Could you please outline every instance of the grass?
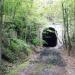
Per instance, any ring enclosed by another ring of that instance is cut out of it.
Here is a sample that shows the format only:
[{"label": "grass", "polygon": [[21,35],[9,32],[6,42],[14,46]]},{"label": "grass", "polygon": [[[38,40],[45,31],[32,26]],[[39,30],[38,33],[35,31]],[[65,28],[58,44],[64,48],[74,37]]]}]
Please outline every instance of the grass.
[{"label": "grass", "polygon": [[17,67],[11,70],[10,71],[10,72],[5,75],[18,75],[18,73],[22,71],[22,70],[26,68],[29,63],[29,61],[25,62],[23,64],[17,65]]},{"label": "grass", "polygon": [[50,68],[54,66],[53,64],[48,64],[47,67]]}]

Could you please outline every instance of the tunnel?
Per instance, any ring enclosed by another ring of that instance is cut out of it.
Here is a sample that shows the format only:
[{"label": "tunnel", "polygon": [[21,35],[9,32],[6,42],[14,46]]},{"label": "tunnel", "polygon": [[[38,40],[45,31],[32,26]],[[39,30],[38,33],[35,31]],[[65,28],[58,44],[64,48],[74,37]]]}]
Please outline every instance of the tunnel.
[{"label": "tunnel", "polygon": [[54,28],[50,27],[45,29],[44,29],[42,34],[43,44],[44,47],[55,47],[57,45],[57,41],[56,30]]}]

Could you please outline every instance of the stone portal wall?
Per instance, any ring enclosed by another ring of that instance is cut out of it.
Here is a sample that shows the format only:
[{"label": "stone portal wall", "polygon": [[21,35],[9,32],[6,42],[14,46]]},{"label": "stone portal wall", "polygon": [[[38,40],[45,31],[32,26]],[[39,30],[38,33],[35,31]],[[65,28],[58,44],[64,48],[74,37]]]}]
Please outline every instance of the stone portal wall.
[{"label": "stone portal wall", "polygon": [[[56,47],[58,48],[62,46],[63,44],[63,29],[64,31],[63,25],[57,24],[51,24],[53,25],[48,25],[43,27],[39,29],[39,33],[38,37],[42,40],[42,34],[44,29],[47,28],[51,27],[55,29],[57,32],[57,46]],[[42,45],[41,44],[41,46],[42,46]]]}]

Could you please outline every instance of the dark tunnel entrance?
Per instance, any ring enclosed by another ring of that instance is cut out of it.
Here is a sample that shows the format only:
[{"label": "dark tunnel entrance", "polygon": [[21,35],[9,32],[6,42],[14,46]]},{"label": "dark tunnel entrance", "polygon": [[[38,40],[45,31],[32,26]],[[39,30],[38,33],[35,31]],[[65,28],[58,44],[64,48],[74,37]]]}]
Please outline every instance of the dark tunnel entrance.
[{"label": "dark tunnel entrance", "polygon": [[57,41],[56,30],[54,28],[50,27],[48,28],[47,28],[43,31],[42,36],[44,43],[43,41],[43,46],[46,47],[55,47],[57,45]]}]

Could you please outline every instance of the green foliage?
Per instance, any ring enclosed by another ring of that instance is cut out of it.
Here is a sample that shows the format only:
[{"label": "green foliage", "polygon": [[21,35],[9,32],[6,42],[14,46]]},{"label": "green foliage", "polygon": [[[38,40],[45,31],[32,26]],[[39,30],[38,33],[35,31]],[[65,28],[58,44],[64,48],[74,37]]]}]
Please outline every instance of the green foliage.
[{"label": "green foliage", "polygon": [[32,44],[36,46],[39,46],[43,44],[44,43],[48,44],[47,43],[45,40],[41,40],[41,39],[36,38],[32,40]]},{"label": "green foliage", "polygon": [[37,38],[36,38],[32,40],[32,44],[36,46],[40,46],[41,45],[43,41]]},{"label": "green foliage", "polygon": [[29,45],[27,44],[22,40],[15,38],[10,40],[10,46],[9,44],[8,48],[4,49],[3,54],[7,57],[8,57],[10,62],[16,62],[18,60],[26,58],[32,51]]},{"label": "green foliage", "polygon": [[[67,15],[68,15],[69,33],[71,39],[73,40],[73,39],[75,39],[75,34],[74,34],[75,33],[75,1],[74,0],[69,0],[68,2],[67,0],[63,0],[63,5],[65,9],[67,10],[66,12],[67,12]],[[64,17],[67,18],[67,17]],[[65,27],[65,28],[67,28]],[[72,39],[73,38],[73,39]]]},{"label": "green foliage", "polygon": [[13,52],[8,48],[4,50],[3,53],[7,58],[10,58],[6,61],[12,62],[16,62],[15,61],[17,58],[15,53]]},{"label": "green foliage", "polygon": [[35,2],[36,1],[30,0],[14,0],[8,1],[10,0],[5,0],[4,3],[4,13],[3,18],[4,22],[3,31],[4,34],[3,39],[3,44],[4,50],[2,51],[5,56],[8,57],[11,62],[16,62],[18,59],[18,61],[22,59],[22,58],[26,58],[32,51],[30,45],[28,44],[32,44],[36,46],[40,46],[42,42],[43,41],[38,39],[40,38],[36,38],[37,36],[38,29],[47,23],[47,19],[44,16],[45,12],[43,12],[44,10],[42,7],[40,12],[39,10],[40,8],[39,6],[40,0]]},{"label": "green foliage", "polygon": [[15,39],[11,39],[10,48],[11,50],[12,48],[12,51],[17,53],[22,52],[26,53],[28,55],[29,50],[30,52],[30,46],[27,44],[22,40],[14,38]]}]

